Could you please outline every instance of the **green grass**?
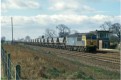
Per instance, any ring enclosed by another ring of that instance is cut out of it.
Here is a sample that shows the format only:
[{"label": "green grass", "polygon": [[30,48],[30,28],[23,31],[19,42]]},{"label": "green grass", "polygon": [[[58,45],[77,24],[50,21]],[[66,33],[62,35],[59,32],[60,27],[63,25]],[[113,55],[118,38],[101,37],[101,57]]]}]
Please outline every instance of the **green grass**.
[{"label": "green grass", "polygon": [[76,79],[80,79],[87,80],[96,80],[91,76],[89,76],[84,73],[85,72],[79,71],[74,75]]},{"label": "green grass", "polygon": [[47,73],[48,78],[56,78],[60,76],[65,73],[65,70],[60,70],[54,67],[50,68],[48,68]]},{"label": "green grass", "polygon": [[118,72],[111,71],[102,69],[102,68],[91,66],[86,65],[86,66],[81,69],[82,71],[86,73],[86,74],[91,76],[92,77],[97,80],[97,79],[101,79],[112,80],[120,80],[120,73]]},{"label": "green grass", "polygon": [[7,78],[5,77],[1,77],[1,80],[7,80]]},{"label": "green grass", "polygon": [[99,68],[93,68],[94,72],[97,73],[103,74],[112,78],[113,79],[114,78],[115,79],[119,79],[120,77],[120,73],[116,72],[107,71],[103,69]]}]

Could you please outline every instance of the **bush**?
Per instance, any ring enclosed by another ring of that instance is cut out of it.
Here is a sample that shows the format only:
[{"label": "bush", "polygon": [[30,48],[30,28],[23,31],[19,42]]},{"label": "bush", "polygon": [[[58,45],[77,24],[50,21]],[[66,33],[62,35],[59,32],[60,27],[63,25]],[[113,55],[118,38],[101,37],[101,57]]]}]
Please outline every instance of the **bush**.
[{"label": "bush", "polygon": [[55,68],[50,68],[52,69],[48,69],[47,73],[48,71],[48,76],[55,78],[58,77],[61,72],[57,69]]},{"label": "bush", "polygon": [[92,76],[88,76],[83,72],[80,71],[76,73],[75,76],[77,79],[90,80],[94,80]]},{"label": "bush", "polygon": [[117,43],[114,43],[110,45],[111,50],[112,49],[116,49],[117,47]]}]

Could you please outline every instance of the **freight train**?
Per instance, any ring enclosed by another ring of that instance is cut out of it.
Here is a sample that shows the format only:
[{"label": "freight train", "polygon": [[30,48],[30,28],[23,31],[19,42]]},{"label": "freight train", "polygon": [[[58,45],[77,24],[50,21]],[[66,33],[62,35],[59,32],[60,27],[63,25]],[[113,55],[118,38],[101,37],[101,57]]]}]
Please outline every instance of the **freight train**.
[{"label": "freight train", "polygon": [[75,51],[73,50],[78,51],[96,51],[97,45],[97,38],[95,34],[85,33],[75,33],[77,34],[73,34],[65,37],[60,37],[46,38],[42,38],[32,39],[28,41],[23,42],[26,44],[33,45],[34,45],[46,47],[55,48],[62,49],[66,49],[71,51]]}]

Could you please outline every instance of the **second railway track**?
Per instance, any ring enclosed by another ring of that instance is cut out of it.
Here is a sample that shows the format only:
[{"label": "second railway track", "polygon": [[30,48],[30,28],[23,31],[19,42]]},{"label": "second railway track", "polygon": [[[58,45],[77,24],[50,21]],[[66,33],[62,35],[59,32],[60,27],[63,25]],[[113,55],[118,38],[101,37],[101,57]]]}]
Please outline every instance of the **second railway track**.
[{"label": "second railway track", "polygon": [[[63,53],[61,49],[61,51],[59,50],[54,49],[53,52],[56,52],[61,54],[65,54],[73,56],[82,57],[89,58],[93,58],[93,59],[105,62],[108,62],[116,64],[120,64],[120,58],[110,57],[97,55],[90,53],[85,53],[81,52],[71,51],[64,50],[64,51]],[[50,49],[49,47],[48,49]],[[97,52],[97,54],[98,54],[98,53]],[[100,54],[101,54],[101,53],[100,52]]]}]

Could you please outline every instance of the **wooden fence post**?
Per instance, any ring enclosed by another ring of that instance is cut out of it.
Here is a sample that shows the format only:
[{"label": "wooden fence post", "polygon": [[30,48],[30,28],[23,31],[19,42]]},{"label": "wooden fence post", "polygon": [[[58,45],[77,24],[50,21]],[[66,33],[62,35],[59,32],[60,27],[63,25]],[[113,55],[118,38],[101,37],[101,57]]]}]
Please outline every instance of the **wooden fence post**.
[{"label": "wooden fence post", "polygon": [[3,48],[1,48],[1,59],[3,62]]},{"label": "wooden fence post", "polygon": [[2,50],[1,54],[3,55],[1,55],[2,59],[3,68],[4,76],[6,76],[5,69],[5,52],[3,48],[2,48],[1,52]]},{"label": "wooden fence post", "polygon": [[16,80],[20,80],[20,78],[21,74],[20,76],[21,72],[20,73],[21,69],[20,65],[16,65],[15,74],[15,78]]},{"label": "wooden fence post", "polygon": [[5,74],[7,77],[7,58],[6,51],[4,51],[4,57],[5,69]]},{"label": "wooden fence post", "polygon": [[4,60],[4,57],[3,52],[4,54],[3,47],[1,50],[1,59],[4,67],[4,62],[3,64]]},{"label": "wooden fence post", "polygon": [[7,57],[8,61],[7,59],[7,74],[8,80],[12,79],[11,78],[11,61],[10,54],[8,54]]}]

